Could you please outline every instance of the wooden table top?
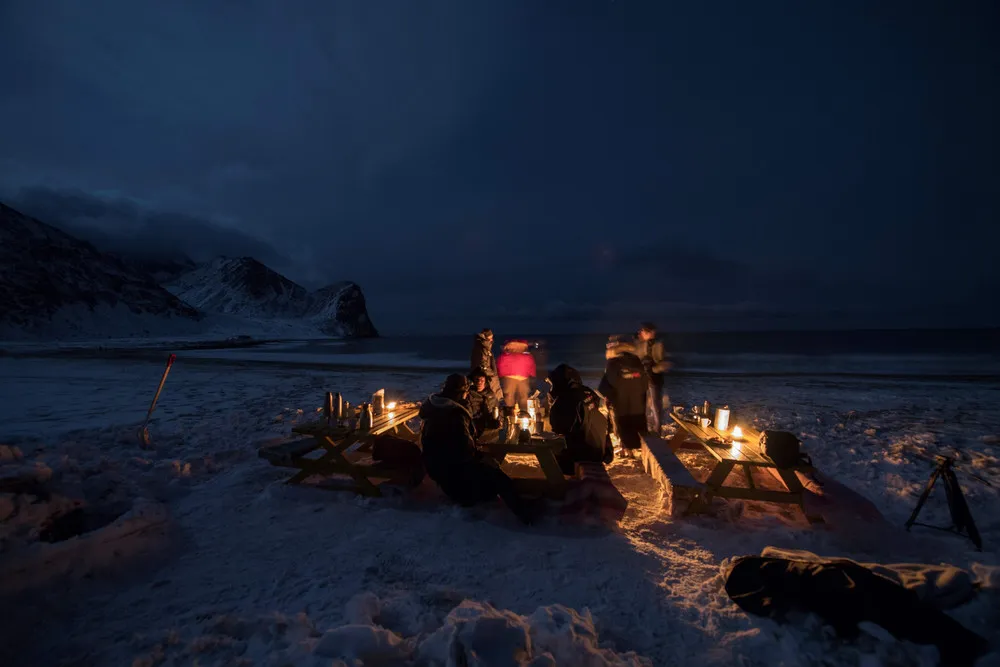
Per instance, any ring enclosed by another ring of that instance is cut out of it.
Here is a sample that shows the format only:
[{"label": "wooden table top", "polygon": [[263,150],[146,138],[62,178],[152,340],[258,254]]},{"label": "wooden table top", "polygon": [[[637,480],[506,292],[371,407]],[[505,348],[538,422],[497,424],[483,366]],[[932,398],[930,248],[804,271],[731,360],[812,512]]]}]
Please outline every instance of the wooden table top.
[{"label": "wooden table top", "polygon": [[294,433],[307,435],[339,437],[352,433],[369,433],[373,435],[378,435],[408,421],[417,417],[419,412],[419,405],[414,405],[387,411],[381,415],[375,416],[371,430],[361,432],[356,429],[348,429],[335,423],[328,426],[325,421],[319,420],[301,424],[291,427]]},{"label": "wooden table top", "polygon": [[773,462],[761,453],[758,444],[762,433],[752,428],[740,426],[744,434],[740,441],[733,442],[729,432],[723,433],[711,426],[703,428],[700,424],[686,421],[679,414],[671,412],[670,416],[678,425],[694,437],[711,454],[719,460],[730,460],[762,466],[774,466]]}]

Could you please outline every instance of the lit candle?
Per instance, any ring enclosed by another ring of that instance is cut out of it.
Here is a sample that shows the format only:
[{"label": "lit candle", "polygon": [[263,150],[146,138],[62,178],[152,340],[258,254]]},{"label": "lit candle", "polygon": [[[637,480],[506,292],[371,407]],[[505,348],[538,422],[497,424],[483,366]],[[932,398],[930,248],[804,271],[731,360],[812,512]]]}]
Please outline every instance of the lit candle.
[{"label": "lit candle", "polygon": [[530,417],[525,416],[520,419],[520,423],[522,430],[529,430],[530,428],[531,421]]},{"label": "lit candle", "polygon": [[741,428],[738,426],[734,426],[732,433],[732,437],[734,441],[738,441],[738,440],[742,439],[743,435]]},{"label": "lit candle", "polygon": [[394,410],[396,406],[396,402],[390,402],[386,404],[386,408],[391,411],[392,410]]}]

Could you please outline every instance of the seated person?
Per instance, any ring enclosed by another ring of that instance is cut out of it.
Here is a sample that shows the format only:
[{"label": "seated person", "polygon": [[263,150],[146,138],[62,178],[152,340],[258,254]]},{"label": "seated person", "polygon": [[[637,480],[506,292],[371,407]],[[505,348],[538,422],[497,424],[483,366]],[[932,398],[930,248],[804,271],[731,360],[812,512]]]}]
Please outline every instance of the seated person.
[{"label": "seated person", "polygon": [[576,462],[610,462],[614,455],[608,436],[609,425],[607,417],[600,411],[601,398],[591,389],[583,385],[579,371],[562,363],[550,373],[552,405],[548,416],[553,432],[564,436],[567,447],[557,457],[564,474],[574,475]]},{"label": "seated person", "polygon": [[420,408],[419,415],[423,422],[421,430],[421,442],[425,467],[428,475],[451,500],[465,507],[494,500],[498,495],[523,523],[531,523],[539,511],[538,505],[518,496],[514,489],[513,481],[500,469],[498,464],[476,448],[472,415],[468,407],[469,382],[465,375],[451,374],[446,380],[441,392],[430,396]]},{"label": "seated person", "polygon": [[496,429],[500,427],[500,422],[496,415],[499,403],[495,394],[489,387],[486,373],[479,368],[470,373],[469,378],[471,385],[468,397],[468,406],[472,416],[477,435],[491,429]]}]

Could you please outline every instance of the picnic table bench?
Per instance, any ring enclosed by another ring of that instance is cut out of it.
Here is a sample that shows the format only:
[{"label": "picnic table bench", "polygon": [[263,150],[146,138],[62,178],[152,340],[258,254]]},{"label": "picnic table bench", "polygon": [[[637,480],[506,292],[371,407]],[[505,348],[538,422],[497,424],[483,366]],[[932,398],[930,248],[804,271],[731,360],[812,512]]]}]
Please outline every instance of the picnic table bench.
[{"label": "picnic table bench", "polygon": [[[744,427],[742,440],[735,441],[711,426],[705,428],[698,424],[685,421],[677,413],[671,413],[671,418],[680,426],[666,448],[654,446],[653,458],[661,460],[668,477],[672,475],[680,478],[678,485],[699,491],[689,510],[695,512],[705,508],[713,496],[797,505],[804,510],[803,487],[797,475],[797,471],[807,472],[813,470],[808,464],[802,463],[789,466],[779,466],[762,452],[758,445],[761,435],[758,431]],[[696,482],[685,468],[682,473],[674,462],[681,463],[673,452],[682,448],[690,448],[705,451],[715,459],[715,466],[704,483]],[[756,484],[752,475],[754,469],[767,473],[783,485],[785,490],[763,489]],[[742,468],[747,486],[730,486],[725,483],[736,466]]]},{"label": "picnic table bench", "polygon": [[408,404],[376,416],[370,429],[362,431],[320,421],[293,426],[292,432],[303,437],[259,449],[258,455],[275,466],[296,469],[300,471],[286,481],[290,484],[298,484],[313,476],[347,476],[354,482],[345,488],[370,496],[382,496],[380,489],[372,480],[376,479],[397,481],[413,471],[402,471],[371,461],[370,454],[374,439],[379,435],[390,434],[412,441],[417,436],[407,423],[418,416],[419,405]]}]

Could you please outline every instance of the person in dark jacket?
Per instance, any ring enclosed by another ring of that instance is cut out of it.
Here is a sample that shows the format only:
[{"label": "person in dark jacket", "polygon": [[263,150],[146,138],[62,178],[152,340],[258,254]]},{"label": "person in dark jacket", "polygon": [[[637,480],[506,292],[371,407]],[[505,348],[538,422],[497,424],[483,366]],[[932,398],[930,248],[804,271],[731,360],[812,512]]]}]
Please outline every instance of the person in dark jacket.
[{"label": "person in dark jacket", "polygon": [[480,370],[485,374],[489,388],[493,391],[497,401],[501,401],[503,396],[497,369],[497,363],[493,351],[494,334],[491,329],[486,328],[477,334],[474,340],[471,354],[470,371]]},{"label": "person in dark jacket", "polygon": [[420,435],[424,464],[428,475],[450,499],[464,507],[495,500],[498,495],[523,523],[531,523],[537,515],[538,507],[517,495],[512,480],[501,470],[496,462],[476,448],[473,421],[468,406],[469,383],[465,375],[453,374],[448,377],[441,392],[430,396],[421,406],[419,415],[423,422]]},{"label": "person in dark jacket", "polygon": [[566,364],[560,364],[549,375],[553,401],[549,414],[549,420],[553,432],[563,436],[567,446],[557,457],[564,474],[574,475],[576,462],[610,462],[614,457],[608,438],[608,418],[600,411],[600,397],[591,389],[583,385],[579,372]]},{"label": "person in dark jacket", "polygon": [[534,391],[541,393],[547,392],[549,388],[545,372],[549,368],[548,363],[548,350],[545,341],[540,340],[529,343],[529,349],[530,353],[534,359],[536,368],[539,372],[534,388]]},{"label": "person in dark jacket", "polygon": [[605,373],[597,389],[607,400],[614,413],[614,419],[621,442],[623,456],[629,457],[640,448],[640,435],[647,432],[646,415],[646,405],[649,380],[641,360],[636,356],[634,344],[614,338],[607,344],[606,355],[607,361]]},{"label": "person in dark jacket", "polygon": [[636,338],[636,354],[642,362],[649,378],[649,389],[650,417],[648,425],[650,431],[659,434],[662,416],[662,411],[667,408],[664,399],[664,376],[671,366],[662,341],[657,336],[656,328],[654,324],[647,322],[642,324]]},{"label": "person in dark jacket", "polygon": [[493,391],[488,388],[486,375],[478,369],[469,374],[470,386],[468,398],[468,403],[470,411],[477,434],[481,434],[487,430],[499,428],[498,410],[499,404]]}]

